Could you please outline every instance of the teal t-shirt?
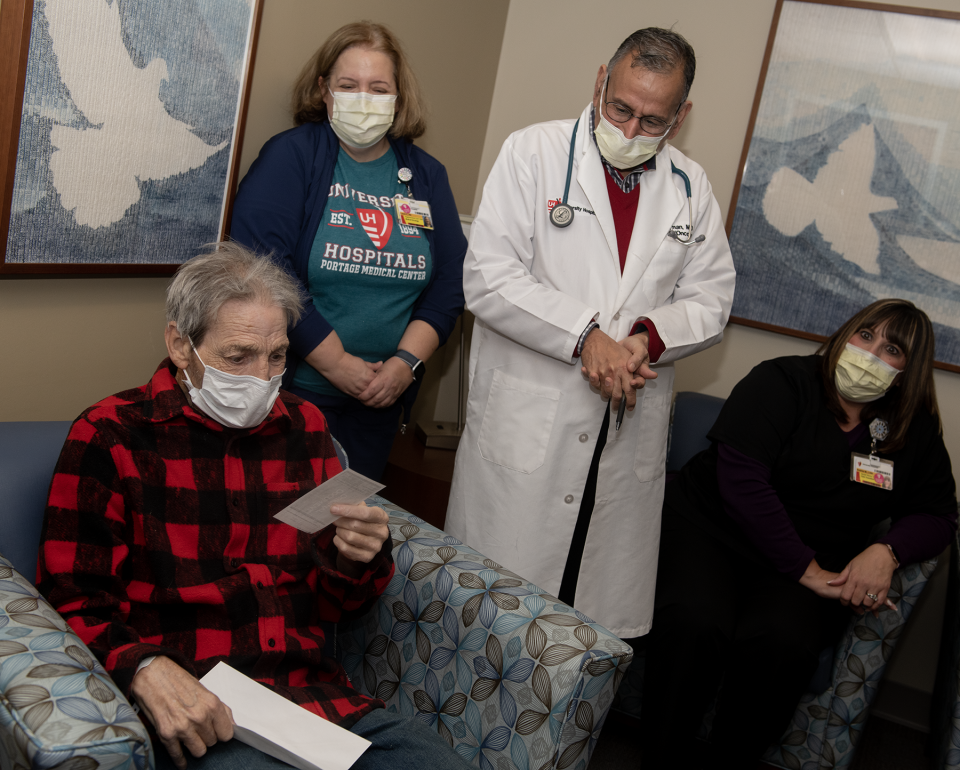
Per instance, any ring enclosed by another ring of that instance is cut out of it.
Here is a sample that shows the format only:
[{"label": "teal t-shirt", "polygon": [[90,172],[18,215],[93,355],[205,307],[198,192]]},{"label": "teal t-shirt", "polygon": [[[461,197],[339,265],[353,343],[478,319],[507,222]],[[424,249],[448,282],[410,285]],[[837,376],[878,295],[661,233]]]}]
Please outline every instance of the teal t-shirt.
[{"label": "teal t-shirt", "polygon": [[[391,148],[378,160],[362,163],[353,160],[344,150],[339,153],[326,208],[312,247],[308,270],[308,290],[316,307],[336,330],[347,352],[372,362],[385,360],[394,354],[410,320],[416,301],[428,283],[433,266],[429,244],[424,232],[419,228],[400,224],[395,217],[394,196],[408,196],[407,185],[399,181],[396,156]],[[293,385],[304,389],[330,395],[343,394],[311,366],[303,365],[296,370]]]}]

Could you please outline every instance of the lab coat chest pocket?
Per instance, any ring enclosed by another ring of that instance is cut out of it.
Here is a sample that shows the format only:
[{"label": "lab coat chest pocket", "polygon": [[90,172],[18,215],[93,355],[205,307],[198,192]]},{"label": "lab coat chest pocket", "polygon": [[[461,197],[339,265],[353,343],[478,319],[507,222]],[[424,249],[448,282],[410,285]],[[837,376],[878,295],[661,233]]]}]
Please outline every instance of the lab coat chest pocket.
[{"label": "lab coat chest pocket", "polygon": [[635,473],[640,482],[654,481],[665,473],[665,466],[671,395],[671,393],[661,395],[645,394],[638,404],[640,410],[639,436],[635,460]]},{"label": "lab coat chest pocket", "polygon": [[480,430],[478,442],[481,455],[485,460],[522,473],[531,473],[543,464],[552,427],[557,413],[561,391],[525,381],[495,369]]},{"label": "lab coat chest pocket", "polygon": [[666,237],[643,274],[642,281],[643,291],[654,308],[668,304],[673,293],[685,262],[688,256],[688,249],[697,249],[700,244],[686,246]]}]

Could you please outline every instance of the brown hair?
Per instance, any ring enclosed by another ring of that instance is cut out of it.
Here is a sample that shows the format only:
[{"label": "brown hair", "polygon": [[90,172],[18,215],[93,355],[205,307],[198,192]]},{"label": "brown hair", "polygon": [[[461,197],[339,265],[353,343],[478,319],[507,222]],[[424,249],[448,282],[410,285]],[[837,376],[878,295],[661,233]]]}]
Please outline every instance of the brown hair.
[{"label": "brown hair", "polygon": [[854,315],[817,350],[822,357],[821,371],[829,410],[839,419],[846,420],[834,379],[837,363],[846,344],[853,335],[862,329],[875,330],[883,326],[886,338],[903,350],[906,358],[904,369],[894,386],[879,400],[864,404],[860,422],[868,423],[880,415],[890,423],[890,437],[881,444],[888,451],[899,449],[904,445],[911,421],[921,408],[940,419],[933,377],[934,348],[935,342],[932,323],[925,313],[907,300],[891,298],[876,301]]},{"label": "brown hair", "polygon": [[308,122],[322,122],[328,119],[324,97],[327,90],[318,83],[321,77],[326,81],[342,53],[348,48],[359,47],[382,52],[393,61],[398,92],[396,115],[389,132],[391,136],[412,140],[422,136],[426,129],[424,104],[419,85],[399,41],[385,25],[367,21],[361,21],[345,25],[332,34],[306,63],[298,77],[293,90],[293,112],[296,126]]}]

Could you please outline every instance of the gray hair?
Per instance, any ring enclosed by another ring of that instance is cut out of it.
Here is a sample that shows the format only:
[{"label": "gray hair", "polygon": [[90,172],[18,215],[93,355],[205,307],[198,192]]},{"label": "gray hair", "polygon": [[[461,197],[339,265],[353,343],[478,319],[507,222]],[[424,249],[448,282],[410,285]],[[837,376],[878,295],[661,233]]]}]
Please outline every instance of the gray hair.
[{"label": "gray hair", "polygon": [[199,345],[212,325],[216,322],[220,309],[231,300],[255,301],[266,305],[280,307],[285,313],[288,325],[296,323],[302,315],[304,302],[303,292],[297,282],[269,257],[259,256],[237,242],[227,241],[206,246],[215,250],[193,257],[179,268],[168,286],[166,294],[166,321],[175,323],[181,335],[189,338],[195,345]]},{"label": "gray hair", "polygon": [[686,101],[695,76],[696,60],[693,48],[683,36],[671,30],[659,28],[646,28],[634,32],[622,43],[608,64],[608,73],[618,63],[630,53],[633,57],[631,68],[640,67],[659,74],[670,74],[678,69],[682,69],[684,80],[684,91],[681,104]]}]

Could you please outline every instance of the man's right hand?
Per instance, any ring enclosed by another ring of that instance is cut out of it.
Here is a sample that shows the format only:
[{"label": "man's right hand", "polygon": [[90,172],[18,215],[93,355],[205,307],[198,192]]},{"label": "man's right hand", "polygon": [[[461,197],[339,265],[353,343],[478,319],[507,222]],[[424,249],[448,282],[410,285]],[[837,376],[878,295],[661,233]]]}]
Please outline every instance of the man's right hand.
[{"label": "man's right hand", "polygon": [[232,711],[193,676],[168,657],[159,656],[134,676],[131,692],[142,710],[154,726],[158,735],[176,766],[182,769],[187,767],[183,746],[195,757],[203,756],[209,748],[219,741],[229,741],[234,737]]},{"label": "man's right hand", "polygon": [[626,368],[632,356],[631,352],[597,327],[586,337],[581,353],[581,372],[588,378],[591,385],[600,389],[602,397],[611,399],[612,406],[615,410],[624,396],[627,401],[627,408],[632,411],[636,403],[636,392],[631,383],[635,375]]}]

